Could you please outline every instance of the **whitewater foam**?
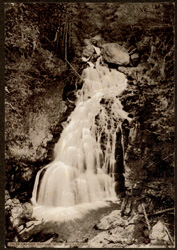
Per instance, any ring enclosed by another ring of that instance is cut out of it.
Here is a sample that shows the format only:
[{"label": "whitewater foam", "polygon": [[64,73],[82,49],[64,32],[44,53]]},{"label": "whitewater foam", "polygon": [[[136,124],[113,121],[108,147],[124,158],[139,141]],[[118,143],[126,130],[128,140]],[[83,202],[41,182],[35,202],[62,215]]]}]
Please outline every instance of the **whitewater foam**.
[{"label": "whitewater foam", "polygon": [[[105,66],[101,66],[101,57],[99,57],[95,66],[92,64],[84,70],[82,75],[84,82],[82,89],[77,92],[77,97],[76,107],[69,117],[59,140],[56,144],[54,150],[54,161],[49,164],[37,173],[32,196],[32,200],[34,207],[34,211],[33,216],[37,218],[42,218],[47,221],[52,220],[58,221],[78,218],[92,209],[96,209],[100,207],[109,205],[104,200],[111,199],[116,199],[114,174],[116,161],[115,156],[116,135],[121,128],[122,120],[129,119],[126,112],[123,110],[122,105],[118,97],[127,86],[127,80],[124,74],[114,69],[110,70]],[[103,100],[106,100],[107,105]]]}]

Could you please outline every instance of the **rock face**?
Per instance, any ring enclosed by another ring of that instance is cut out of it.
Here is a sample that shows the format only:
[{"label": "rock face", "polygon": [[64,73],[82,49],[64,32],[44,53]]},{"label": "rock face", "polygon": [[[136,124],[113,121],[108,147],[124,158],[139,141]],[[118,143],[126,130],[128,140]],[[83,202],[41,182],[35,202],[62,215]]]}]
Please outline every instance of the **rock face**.
[{"label": "rock face", "polygon": [[129,55],[126,51],[126,50],[121,47],[121,46],[116,43],[107,43],[102,46],[102,52],[103,60],[104,60],[109,63],[113,64],[124,65],[128,65],[130,61],[130,59]]},{"label": "rock face", "polygon": [[[56,116],[60,119],[62,111],[64,112],[65,106],[61,99],[62,89],[64,84],[60,84],[63,86],[60,86],[56,83],[53,82],[48,88],[48,92],[46,91],[41,94],[35,94],[26,108],[28,111],[28,115],[23,114],[23,120],[19,126],[19,123],[16,133],[16,140],[8,136],[9,142],[7,146],[7,160],[14,158],[17,160],[22,161],[34,162],[43,160],[47,157],[48,151],[47,144],[53,140],[53,131],[57,125]],[[13,125],[12,117],[11,117],[7,110],[8,119],[7,133],[11,125]],[[20,139],[19,134],[22,134]]]},{"label": "rock face", "polygon": [[[7,189],[14,198],[17,194],[21,202],[27,201],[31,197],[31,193],[33,188],[34,180],[37,170],[53,158],[53,149],[54,145],[57,141],[62,129],[60,125],[60,120],[67,107],[62,100],[62,95],[64,83],[58,84],[58,82],[49,82],[48,91],[44,91],[40,94],[35,94],[26,108],[29,112],[23,114],[23,119],[20,123],[15,115],[11,115],[10,110],[6,110],[7,118],[8,119],[6,129],[8,143],[6,145],[6,176],[7,180],[6,185]],[[13,123],[17,124],[16,132],[13,128]]]}]

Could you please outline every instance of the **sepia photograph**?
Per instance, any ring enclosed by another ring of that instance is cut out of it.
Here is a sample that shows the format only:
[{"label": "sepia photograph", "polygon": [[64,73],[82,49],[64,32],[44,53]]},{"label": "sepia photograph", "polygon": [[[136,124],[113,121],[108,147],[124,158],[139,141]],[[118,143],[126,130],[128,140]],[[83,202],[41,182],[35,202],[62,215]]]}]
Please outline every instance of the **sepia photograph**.
[{"label": "sepia photograph", "polygon": [[5,221],[4,244],[6,248],[166,248],[175,248],[175,114],[175,87],[174,72],[175,4],[169,1],[152,3],[148,2],[127,3],[123,2],[42,2],[25,2],[15,3],[5,2],[4,7],[5,53],[5,169],[4,219]]}]

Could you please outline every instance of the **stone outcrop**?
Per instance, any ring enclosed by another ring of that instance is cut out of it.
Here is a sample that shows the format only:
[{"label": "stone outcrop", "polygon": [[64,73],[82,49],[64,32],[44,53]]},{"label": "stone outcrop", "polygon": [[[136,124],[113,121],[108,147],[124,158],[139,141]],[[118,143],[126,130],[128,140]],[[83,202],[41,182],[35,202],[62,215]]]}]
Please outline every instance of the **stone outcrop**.
[{"label": "stone outcrop", "polygon": [[[46,91],[39,95],[36,95],[31,98],[31,102],[26,108],[28,111],[28,116],[25,114],[23,114],[23,120],[19,126],[16,133],[22,134],[20,138],[18,134],[17,139],[9,142],[7,146],[7,160],[14,158],[19,161],[26,161],[31,162],[42,161],[47,158],[48,152],[48,145],[53,139],[53,133],[57,125],[56,117],[60,118],[62,113],[66,109],[61,97],[63,85],[62,83],[60,87],[57,83],[50,83],[47,93]],[[12,124],[11,118],[8,117]],[[7,132],[9,128],[7,125]]]},{"label": "stone outcrop", "polygon": [[95,248],[110,247],[114,246],[115,247],[126,247],[129,245],[134,244],[136,243],[141,244],[146,241],[145,232],[146,234],[146,227],[144,223],[143,224],[142,216],[140,215],[135,215],[134,217],[130,218],[125,217],[125,218],[121,216],[121,211],[119,210],[115,210],[109,215],[103,218],[95,227],[99,230],[104,230],[95,237],[88,242],[88,247]]},{"label": "stone outcrop", "polygon": [[149,230],[145,221],[143,213],[134,214],[133,216],[129,217],[125,216],[121,216],[121,210],[115,210],[109,215],[104,217],[96,224],[95,229],[102,231],[95,236],[95,237],[88,241],[87,245],[82,246],[84,247],[95,248],[112,248],[110,247],[119,248],[150,248],[157,247],[162,248],[169,247],[173,247],[173,241],[169,234],[168,230],[163,222],[159,221]]},{"label": "stone outcrop", "polygon": [[9,242],[14,242],[12,241],[18,242],[22,242],[31,240],[34,241],[40,241],[44,242],[45,241],[52,240],[56,235],[58,238],[58,234],[54,233],[52,233],[42,232],[43,222],[44,221],[34,219],[32,215],[33,213],[33,207],[30,202],[20,203],[19,199],[13,198],[13,200],[10,196],[8,191],[6,189],[5,194],[5,204],[6,226],[6,241]]},{"label": "stone outcrop", "polygon": [[150,235],[151,244],[154,245],[159,245],[163,244],[168,245],[174,242],[170,241],[170,236],[169,238],[168,230],[163,222],[159,220],[152,228]]},{"label": "stone outcrop", "polygon": [[18,241],[18,237],[21,232],[25,228],[27,223],[32,220],[33,207],[32,206],[29,202],[24,203],[20,203],[19,199],[13,198],[11,198],[8,191],[6,189],[5,194],[5,205],[6,225],[6,230],[9,232],[8,237],[10,237],[10,240],[14,240]]},{"label": "stone outcrop", "polygon": [[[6,187],[12,196],[13,197],[17,197],[21,202],[28,201],[31,196],[34,183],[34,179],[37,171],[43,166],[53,159],[53,148],[58,139],[63,128],[61,126],[60,122],[66,109],[66,105],[62,99],[62,95],[64,84],[56,82],[49,82],[48,91],[43,91],[42,93],[34,95],[30,100],[30,101],[26,108],[27,112],[20,116],[23,116],[23,120],[18,124],[17,114],[11,115],[10,111],[6,110],[7,114],[6,118],[8,118],[6,130],[8,143],[6,145],[6,180],[7,178]],[[14,131],[14,124],[18,125],[16,131]]]},{"label": "stone outcrop", "polygon": [[96,224],[95,228],[99,230],[106,230],[114,228],[118,226],[122,226],[123,227],[127,225],[127,221],[122,219],[121,215],[121,211],[119,210],[115,210],[107,216],[103,217],[100,221],[100,222]]},{"label": "stone outcrop", "polygon": [[102,44],[102,49],[101,49],[103,60],[107,62],[112,64],[123,65],[128,65],[130,61],[130,59],[129,55],[126,50],[122,48],[119,44],[115,43],[107,43],[103,45]]}]

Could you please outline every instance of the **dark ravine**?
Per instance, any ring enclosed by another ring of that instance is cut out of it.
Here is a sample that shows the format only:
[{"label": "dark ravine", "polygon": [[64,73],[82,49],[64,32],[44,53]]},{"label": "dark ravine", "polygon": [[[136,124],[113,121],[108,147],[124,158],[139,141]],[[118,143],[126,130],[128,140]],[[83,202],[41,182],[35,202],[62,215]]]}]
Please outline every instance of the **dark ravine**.
[{"label": "dark ravine", "polygon": [[[175,235],[173,226],[174,216],[173,211],[152,215],[156,212],[163,211],[174,207],[174,102],[174,65],[173,28],[171,24],[163,27],[156,26],[142,34],[142,27],[130,31],[127,27],[121,32],[123,36],[127,28],[127,34],[125,38],[116,37],[116,27],[113,20],[111,33],[109,37],[104,30],[101,39],[92,38],[101,32],[90,32],[88,39],[92,40],[92,44],[102,47],[105,43],[116,43],[131,55],[129,64],[123,66],[107,61],[103,62],[110,68],[115,68],[127,75],[129,85],[120,98],[124,108],[134,120],[129,124],[126,120],[122,125],[122,130],[117,135],[117,145],[116,150],[118,167],[115,176],[117,182],[116,190],[122,202],[122,215],[129,219],[135,214],[145,217],[141,207],[145,203],[145,209],[150,222],[151,230],[161,220],[167,227],[172,237]],[[6,108],[6,131],[7,135],[6,152],[6,199],[7,229],[6,241],[14,241],[19,233],[17,228],[31,221],[30,204],[25,202],[30,202],[34,181],[37,171],[53,160],[53,147],[58,140],[63,129],[62,125],[74,108],[76,86],[81,89],[82,81],[66,63],[52,55],[52,59],[55,66],[44,68],[43,64],[52,51],[41,49],[40,53],[34,51],[32,56],[22,60],[24,65],[31,59],[34,68],[35,62],[41,62],[36,71],[32,72],[35,81],[40,80],[37,86],[29,80],[31,76],[24,79],[25,84],[21,86],[21,92],[18,92],[18,87],[8,79],[6,89],[6,99],[7,103]],[[91,56],[95,62],[95,55],[93,50],[84,45],[84,34],[82,40],[82,46],[76,45],[78,41],[75,41],[75,48],[78,46],[72,64],[80,75],[86,63],[80,61],[82,56]],[[13,61],[8,60],[6,72],[7,79],[17,78],[19,70]],[[29,72],[20,66],[21,71],[20,80],[26,73],[27,77]],[[142,244],[150,244],[150,233],[144,236],[147,241]],[[43,237],[47,240],[53,237],[54,242],[58,236],[54,235]],[[114,247],[114,243],[110,242],[107,246]],[[25,106],[25,112],[21,110],[21,106]],[[16,210],[17,217],[12,216]],[[26,214],[21,216],[22,210]],[[28,81],[30,86],[27,92]],[[21,94],[23,100],[19,99]],[[168,245],[172,243],[167,240]],[[62,69],[57,72],[57,68]]]}]

